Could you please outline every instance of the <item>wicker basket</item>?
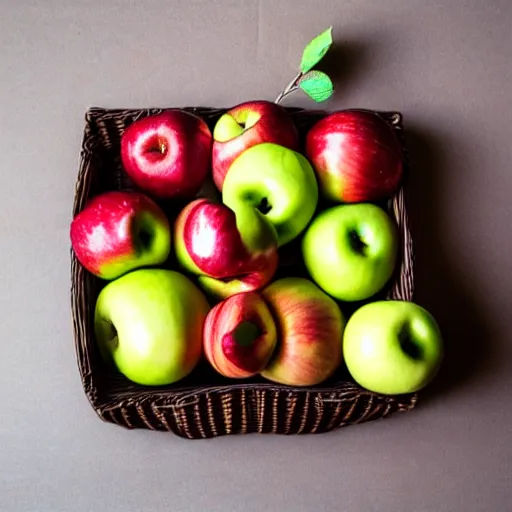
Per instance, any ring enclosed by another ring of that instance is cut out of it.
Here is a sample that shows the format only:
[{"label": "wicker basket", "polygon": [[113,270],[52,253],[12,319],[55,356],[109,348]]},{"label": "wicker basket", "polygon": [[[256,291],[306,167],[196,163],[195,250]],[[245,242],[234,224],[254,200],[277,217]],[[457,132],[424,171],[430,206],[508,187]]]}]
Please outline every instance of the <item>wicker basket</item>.
[{"label": "wicker basket", "polygon": [[[298,434],[327,432],[343,426],[383,418],[397,411],[408,411],[415,406],[418,395],[382,396],[363,389],[352,381],[345,368],[341,367],[333,377],[319,386],[308,388],[283,386],[268,382],[261,378],[239,381],[225,379],[214,372],[203,360],[190,376],[172,386],[153,388],[136,385],[103,363],[95,343],[93,326],[94,310],[97,295],[105,283],[84,270],[71,250],[72,296],[72,311],[77,359],[84,390],[94,410],[103,420],[126,427],[169,431],[186,438],[207,438],[226,434],[259,433]],[[159,109],[118,110],[94,108],[87,112],[73,214],[80,212],[89,198],[103,191],[133,188],[120,163],[120,138],[125,128],[136,119],[163,111]],[[413,291],[412,241],[410,235],[403,188],[385,206],[398,225],[401,236],[400,263],[390,285],[383,293],[386,298],[411,300]],[[323,112],[288,108],[303,138],[310,126],[327,113]],[[206,120],[211,129],[224,110],[207,108],[186,108]],[[403,145],[402,115],[395,112],[378,112],[396,131]],[[173,216],[181,205],[162,205]],[[405,166],[408,171],[408,153],[404,150]]]}]

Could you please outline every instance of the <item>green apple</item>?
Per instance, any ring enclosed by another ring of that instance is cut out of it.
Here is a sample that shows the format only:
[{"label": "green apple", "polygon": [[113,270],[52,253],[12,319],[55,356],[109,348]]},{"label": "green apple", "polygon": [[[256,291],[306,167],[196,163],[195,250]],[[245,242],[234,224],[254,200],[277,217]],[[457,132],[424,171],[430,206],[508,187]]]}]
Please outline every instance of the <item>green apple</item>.
[{"label": "green apple", "polygon": [[443,357],[443,342],[439,327],[431,314],[417,304],[404,301],[377,301],[365,305],[356,311],[349,320],[346,326],[343,339],[343,356],[348,369],[355,381],[363,387],[371,391],[383,394],[402,394],[415,392],[423,388],[433,379],[437,372]]},{"label": "green apple", "polygon": [[183,378],[191,372],[198,362],[202,352],[202,334],[203,324],[209,309],[207,301],[201,291],[186,277],[178,272],[160,269],[141,269],[127,274],[108,284],[100,293],[96,303],[94,324],[96,337],[101,352],[106,359],[111,359],[120,372],[133,382],[144,385],[165,385],[173,383]]},{"label": "green apple", "polygon": [[262,143],[251,147],[240,154],[228,169],[223,185],[222,192],[223,202],[237,212],[240,203],[249,204],[262,212],[275,227],[278,237],[279,246],[286,244],[299,235],[307,226],[314,214],[318,200],[318,187],[314,171],[306,158],[299,153],[280,145],[272,143]]},{"label": "green apple", "polygon": [[342,205],[331,208],[318,215],[310,225],[302,241],[302,249],[305,265],[313,280],[330,295],[342,301],[355,301],[367,299],[382,289],[389,280],[394,270],[397,258],[398,238],[396,227],[384,210],[372,204],[360,204]]}]

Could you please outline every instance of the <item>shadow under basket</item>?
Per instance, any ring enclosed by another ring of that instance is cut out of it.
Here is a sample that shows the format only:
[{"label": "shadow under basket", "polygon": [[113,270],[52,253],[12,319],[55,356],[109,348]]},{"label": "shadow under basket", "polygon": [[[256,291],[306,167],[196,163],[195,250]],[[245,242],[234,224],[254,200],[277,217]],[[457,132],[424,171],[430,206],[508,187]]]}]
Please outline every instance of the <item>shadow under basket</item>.
[{"label": "shadow under basket", "polygon": [[[354,382],[343,365],[329,380],[318,386],[305,388],[280,385],[257,378],[242,381],[225,379],[219,375],[203,360],[189,376],[174,385],[156,388],[140,386],[131,382],[103,362],[94,338],[94,309],[98,294],[106,283],[84,270],[71,250],[72,309],[76,354],[84,390],[94,410],[103,420],[125,427],[169,431],[186,438],[207,438],[230,434],[261,433],[292,434],[321,433],[337,429],[343,426],[384,418],[395,412],[411,410],[416,404],[417,394],[386,396],[367,391]],[[137,119],[161,112],[166,109],[113,109],[91,108],[87,113],[73,211],[74,216],[80,212],[91,197],[108,190],[135,189],[123,170],[120,159],[120,139],[126,127]],[[384,206],[397,224],[400,232],[400,254],[396,272],[383,294],[382,299],[413,300],[413,255],[403,187]],[[287,108],[300,133],[302,145],[308,129],[329,112]],[[409,171],[401,114],[396,112],[378,112],[395,130],[404,148],[405,179]],[[204,118],[212,131],[217,120],[226,110],[221,109],[191,107],[183,109]],[[172,219],[182,205],[160,203]],[[172,260],[166,266],[173,268]]]}]

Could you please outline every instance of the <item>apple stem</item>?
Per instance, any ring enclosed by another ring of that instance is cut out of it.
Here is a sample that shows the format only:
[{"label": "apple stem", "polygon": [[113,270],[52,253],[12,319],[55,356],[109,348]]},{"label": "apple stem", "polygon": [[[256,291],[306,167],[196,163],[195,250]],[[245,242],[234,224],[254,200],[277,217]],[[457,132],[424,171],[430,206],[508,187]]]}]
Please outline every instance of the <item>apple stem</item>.
[{"label": "apple stem", "polygon": [[303,73],[299,72],[287,86],[281,92],[278,96],[275,101],[275,103],[279,103],[283,98],[290,94],[294,92],[298,89],[298,82],[301,77],[302,77]]}]

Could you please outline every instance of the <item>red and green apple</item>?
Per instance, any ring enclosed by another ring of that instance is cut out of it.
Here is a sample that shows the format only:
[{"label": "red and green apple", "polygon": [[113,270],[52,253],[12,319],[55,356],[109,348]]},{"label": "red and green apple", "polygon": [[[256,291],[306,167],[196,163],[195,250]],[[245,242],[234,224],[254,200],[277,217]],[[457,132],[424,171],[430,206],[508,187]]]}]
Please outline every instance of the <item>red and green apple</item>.
[{"label": "red and green apple", "polygon": [[347,203],[369,202],[391,196],[399,187],[403,172],[403,158],[401,145],[392,127],[378,113],[362,110],[347,110],[332,113],[319,121],[307,132],[305,153],[315,169],[322,195],[331,201]]},{"label": "red and green apple", "polygon": [[211,295],[217,298],[225,298],[241,292],[257,290],[265,286],[272,278],[277,268],[278,262],[277,240],[274,228],[258,210],[243,203],[238,205],[235,211],[222,204],[218,204],[205,197],[191,202],[181,211],[176,221],[174,231],[175,249],[178,262],[185,270],[199,276],[198,281],[201,287]]},{"label": "red and green apple", "polygon": [[213,132],[212,167],[214,181],[218,189],[222,190],[224,180],[229,168],[234,161],[242,152],[255,145],[266,142],[274,143],[298,151],[298,132],[291,118],[283,107],[275,103],[260,100],[242,103],[232,108],[220,117],[215,126]]},{"label": "red and green apple", "polygon": [[291,277],[276,280],[261,292],[276,322],[278,335],[278,343],[273,356],[268,365],[261,373],[263,377],[278,383],[295,386],[312,386],[321,383],[333,374],[342,361],[342,339],[345,323],[344,318],[336,302],[308,279]]},{"label": "red and green apple", "polygon": [[76,215],[71,224],[70,235],[73,250],[77,258],[86,269],[98,277],[108,280],[114,279],[127,272],[140,267],[159,265],[166,261],[170,251],[171,236],[169,223],[162,209],[153,201],[141,193],[131,192],[111,191],[96,196],[89,201],[81,212]]},{"label": "red and green apple", "polygon": [[204,325],[204,352],[211,365],[222,375],[233,378],[246,378],[256,375],[265,368],[275,348],[277,340],[276,326],[271,314],[265,302],[257,292],[247,292],[235,295],[219,303],[209,312]]}]

